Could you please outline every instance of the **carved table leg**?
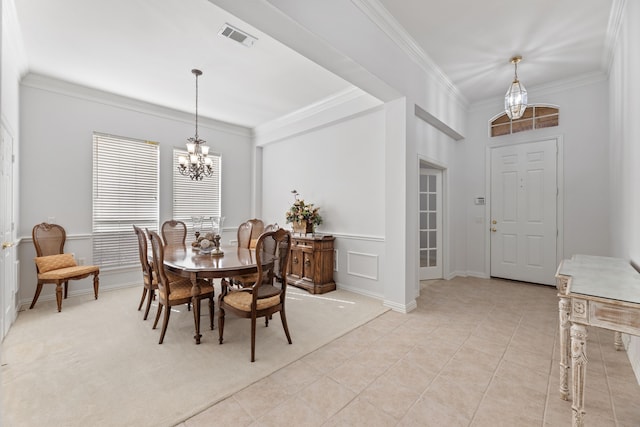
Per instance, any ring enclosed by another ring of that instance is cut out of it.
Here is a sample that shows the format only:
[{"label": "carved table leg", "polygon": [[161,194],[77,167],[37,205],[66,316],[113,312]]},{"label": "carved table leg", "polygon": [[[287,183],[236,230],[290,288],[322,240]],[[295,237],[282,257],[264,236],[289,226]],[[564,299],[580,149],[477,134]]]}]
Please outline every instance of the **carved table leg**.
[{"label": "carved table leg", "polygon": [[624,345],[622,339],[622,333],[618,331],[615,331],[614,338],[614,345],[616,350],[619,351],[624,350]]},{"label": "carved table leg", "polygon": [[559,303],[559,311],[560,327],[559,331],[560,345],[560,387],[559,385],[560,397],[564,400],[569,400],[569,391],[568,380],[570,365],[570,361],[569,330],[570,324],[569,320],[570,312],[570,299],[566,298],[560,298]]},{"label": "carved table leg", "polygon": [[200,332],[200,304],[198,298],[200,294],[200,287],[197,281],[197,277],[195,273],[191,273],[190,278],[192,285],[192,302],[195,327],[195,333],[194,337],[196,344],[200,344],[201,335]]},{"label": "carved table leg", "polygon": [[571,333],[571,347],[572,367],[573,385],[572,390],[573,394],[572,413],[572,427],[583,427],[585,414],[584,403],[584,396],[587,362],[586,349],[587,331],[585,326],[578,324],[572,324],[570,329]]}]

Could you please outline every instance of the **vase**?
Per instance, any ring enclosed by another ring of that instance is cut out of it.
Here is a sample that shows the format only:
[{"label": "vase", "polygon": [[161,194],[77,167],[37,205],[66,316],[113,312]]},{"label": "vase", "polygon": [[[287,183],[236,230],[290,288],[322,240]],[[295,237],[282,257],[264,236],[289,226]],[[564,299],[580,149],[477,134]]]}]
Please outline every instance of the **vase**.
[{"label": "vase", "polygon": [[293,225],[293,231],[297,233],[304,234],[313,233],[314,230],[313,223],[308,221],[302,220],[304,221],[296,221],[292,223]]}]

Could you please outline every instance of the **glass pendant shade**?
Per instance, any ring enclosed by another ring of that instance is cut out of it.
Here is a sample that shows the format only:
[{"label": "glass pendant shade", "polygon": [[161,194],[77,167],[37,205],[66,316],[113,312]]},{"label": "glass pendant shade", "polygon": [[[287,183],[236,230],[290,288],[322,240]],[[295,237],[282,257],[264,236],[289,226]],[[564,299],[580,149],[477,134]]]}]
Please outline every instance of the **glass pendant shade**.
[{"label": "glass pendant shade", "polygon": [[518,64],[522,59],[521,55],[512,57],[510,62],[514,65],[514,79],[507,91],[505,95],[505,102],[504,106],[507,116],[512,120],[519,119],[524,113],[527,107],[528,98],[527,96],[527,92],[523,84],[519,81],[517,72],[518,68]]},{"label": "glass pendant shade", "polygon": [[527,107],[528,98],[526,89],[522,83],[520,83],[518,79],[515,79],[507,91],[505,97],[505,111],[508,117],[513,120],[522,117]]}]

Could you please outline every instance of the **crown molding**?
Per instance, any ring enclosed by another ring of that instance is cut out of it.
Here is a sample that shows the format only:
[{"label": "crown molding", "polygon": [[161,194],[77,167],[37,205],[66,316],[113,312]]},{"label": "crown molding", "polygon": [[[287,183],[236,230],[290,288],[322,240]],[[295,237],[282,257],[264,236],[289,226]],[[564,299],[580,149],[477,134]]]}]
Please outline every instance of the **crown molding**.
[{"label": "crown molding", "polygon": [[393,41],[415,62],[431,77],[449,92],[465,108],[469,107],[469,102],[466,98],[439,67],[409,34],[406,30],[389,12],[378,0],[350,0],[359,9]]},{"label": "crown molding", "polygon": [[[49,76],[32,72],[30,72],[21,79],[21,85],[89,101],[159,117],[165,119],[174,120],[189,123],[193,122],[193,114],[178,110],[119,95]],[[222,132],[247,137],[251,137],[251,129],[225,122],[205,117],[199,117],[199,125]]]},{"label": "crown molding", "polygon": [[606,33],[604,51],[602,60],[603,62],[603,68],[608,75],[613,64],[614,54],[623,20],[624,15],[626,8],[626,0],[613,0]]},{"label": "crown molding", "polygon": [[[600,71],[583,74],[566,79],[556,81],[535,86],[531,86],[527,89],[529,97],[534,96],[536,102],[532,102],[532,104],[544,104],[545,102],[540,97],[571,89],[606,81],[608,77],[604,72]],[[476,111],[491,107],[503,108],[504,97],[497,97],[477,102],[469,106],[469,112]]]},{"label": "crown molding", "polygon": [[383,105],[381,101],[358,88],[353,85],[343,90],[298,110],[292,112],[272,121],[256,126],[253,130],[253,138],[256,146],[261,146],[287,138],[328,124]]}]

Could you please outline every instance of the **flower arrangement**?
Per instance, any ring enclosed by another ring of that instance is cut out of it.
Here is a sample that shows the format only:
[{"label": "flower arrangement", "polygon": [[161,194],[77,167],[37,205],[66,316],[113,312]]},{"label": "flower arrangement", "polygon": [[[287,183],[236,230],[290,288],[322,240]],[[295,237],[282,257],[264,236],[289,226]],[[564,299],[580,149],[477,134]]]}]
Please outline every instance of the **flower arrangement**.
[{"label": "flower arrangement", "polygon": [[323,220],[319,212],[319,208],[315,207],[313,203],[307,203],[302,199],[297,198],[299,194],[296,190],[292,190],[292,194],[294,194],[295,200],[292,206],[286,213],[286,223],[298,223],[304,221],[315,226],[322,224]]}]

